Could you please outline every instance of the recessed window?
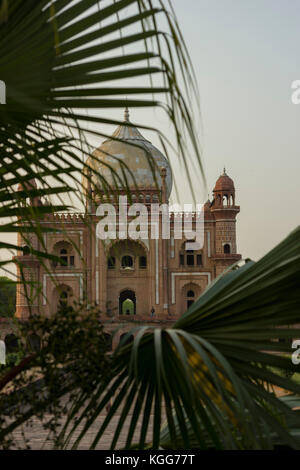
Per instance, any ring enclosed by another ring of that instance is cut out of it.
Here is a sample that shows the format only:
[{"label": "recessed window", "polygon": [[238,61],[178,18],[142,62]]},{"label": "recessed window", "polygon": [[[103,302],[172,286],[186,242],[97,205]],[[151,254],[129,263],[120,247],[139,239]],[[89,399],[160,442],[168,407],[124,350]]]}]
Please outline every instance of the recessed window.
[{"label": "recessed window", "polygon": [[68,254],[66,249],[62,249],[61,251],[60,249],[60,262],[61,266],[67,266],[68,264],[68,258],[67,254]]},{"label": "recessed window", "polygon": [[111,256],[108,259],[108,269],[115,269],[116,263],[115,257]]},{"label": "recessed window", "polygon": [[194,241],[192,240],[187,240],[182,246],[181,251],[179,255],[179,265],[182,266],[186,266],[190,267],[197,266],[202,266],[202,253],[198,250],[189,249],[189,250],[186,249],[189,243],[194,243]]},{"label": "recessed window", "polygon": [[133,266],[133,258],[131,256],[127,255],[122,257],[122,263],[121,261],[122,268],[132,268]]},{"label": "recessed window", "polygon": [[187,303],[186,302],[187,309],[194,303],[195,299],[195,291],[191,289],[187,291],[186,297],[186,301]]},{"label": "recessed window", "polygon": [[22,253],[23,251],[23,256],[25,256],[30,254],[30,249],[27,245],[22,247],[23,248]]},{"label": "recessed window", "polygon": [[139,265],[140,269],[146,269],[147,267],[147,257],[145,256],[140,256],[139,259]]},{"label": "recessed window", "polygon": [[224,244],[223,251],[224,249],[224,254],[230,254],[231,250],[231,248],[229,244]]},{"label": "recessed window", "polygon": [[197,254],[197,266],[202,266],[202,255],[201,254]]},{"label": "recessed window", "polygon": [[72,253],[72,248],[70,245],[70,248],[61,248],[58,253],[58,255],[56,253],[58,252],[54,252],[55,256],[59,257],[59,261],[54,261],[52,266],[56,267],[58,266],[67,268],[70,267],[74,267],[75,265],[75,257]]},{"label": "recessed window", "polygon": [[192,254],[187,254],[187,258],[186,256],[187,261],[187,265],[190,266],[194,266],[194,255]]}]

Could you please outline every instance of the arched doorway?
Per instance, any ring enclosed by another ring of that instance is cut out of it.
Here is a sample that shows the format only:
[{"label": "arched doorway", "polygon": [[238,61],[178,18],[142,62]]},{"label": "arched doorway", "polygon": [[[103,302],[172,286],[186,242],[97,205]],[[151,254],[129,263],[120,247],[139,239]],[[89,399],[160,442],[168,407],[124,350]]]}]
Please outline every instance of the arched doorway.
[{"label": "arched doorway", "polygon": [[199,296],[201,292],[201,288],[194,281],[193,283],[189,283],[184,286],[182,290],[182,312],[184,312],[190,308]]},{"label": "arched doorway", "polygon": [[134,292],[130,290],[126,290],[121,292],[119,299],[119,315],[135,315],[136,313],[136,296]]},{"label": "arched doorway", "polygon": [[18,338],[13,334],[7,334],[5,338],[6,352],[9,353],[14,353],[18,352],[20,348]]}]

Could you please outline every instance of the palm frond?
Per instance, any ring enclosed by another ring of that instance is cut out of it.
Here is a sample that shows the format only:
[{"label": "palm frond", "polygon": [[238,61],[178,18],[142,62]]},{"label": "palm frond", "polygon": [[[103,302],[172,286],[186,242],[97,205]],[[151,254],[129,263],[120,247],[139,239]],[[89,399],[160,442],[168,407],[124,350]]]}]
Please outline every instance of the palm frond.
[{"label": "palm frond", "polygon": [[[300,424],[299,418],[267,387],[279,387],[287,391],[300,394],[300,387],[296,382],[281,375],[273,370],[296,372],[297,368],[287,356],[273,354],[279,351],[289,353],[291,340],[300,333],[295,326],[299,317],[300,289],[297,281],[300,271],[300,228],[257,263],[251,263],[218,278],[172,328],[164,330],[145,327],[135,330],[135,339],[132,345],[122,346],[116,351],[109,383],[100,382],[86,405],[87,396],[77,402],[75,414],[69,416],[65,429],[67,445],[80,424],[82,429],[73,445],[75,448],[113,396],[112,406],[93,441],[91,448],[95,448],[118,410],[120,417],[111,448],[117,447],[118,438],[127,419],[127,448],[132,445],[138,419],[142,420],[140,436],[134,447],[143,448],[147,445],[157,449],[160,445],[189,448],[195,447],[204,448],[272,448],[277,438],[294,448],[299,448],[299,442],[289,431],[285,424],[286,420],[292,416]],[[152,442],[147,444],[146,437],[152,413],[154,418]],[[163,415],[167,421],[169,441],[160,430]],[[287,339],[287,344],[277,343],[276,338]],[[80,410],[79,418],[72,420]]]}]

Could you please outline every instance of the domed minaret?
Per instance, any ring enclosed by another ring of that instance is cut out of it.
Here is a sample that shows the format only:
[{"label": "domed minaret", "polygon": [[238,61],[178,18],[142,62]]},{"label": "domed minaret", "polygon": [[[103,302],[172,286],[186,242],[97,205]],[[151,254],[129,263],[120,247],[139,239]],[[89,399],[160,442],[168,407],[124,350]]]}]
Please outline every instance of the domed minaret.
[{"label": "domed minaret", "polygon": [[213,214],[215,221],[215,249],[216,275],[220,274],[228,266],[241,258],[241,255],[237,254],[236,233],[236,216],[240,211],[240,207],[235,204],[235,189],[233,180],[227,175],[225,167],[223,173],[218,179],[213,190],[214,198],[211,208],[211,213]]}]

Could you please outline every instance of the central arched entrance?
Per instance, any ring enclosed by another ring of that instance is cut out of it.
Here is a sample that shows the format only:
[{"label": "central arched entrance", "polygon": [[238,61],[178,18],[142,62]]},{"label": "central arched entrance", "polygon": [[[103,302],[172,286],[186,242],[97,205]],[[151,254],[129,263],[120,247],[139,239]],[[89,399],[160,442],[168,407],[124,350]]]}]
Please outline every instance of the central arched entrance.
[{"label": "central arched entrance", "polygon": [[119,299],[119,315],[135,315],[136,313],[136,296],[134,292],[130,290],[126,290],[121,292]]}]

